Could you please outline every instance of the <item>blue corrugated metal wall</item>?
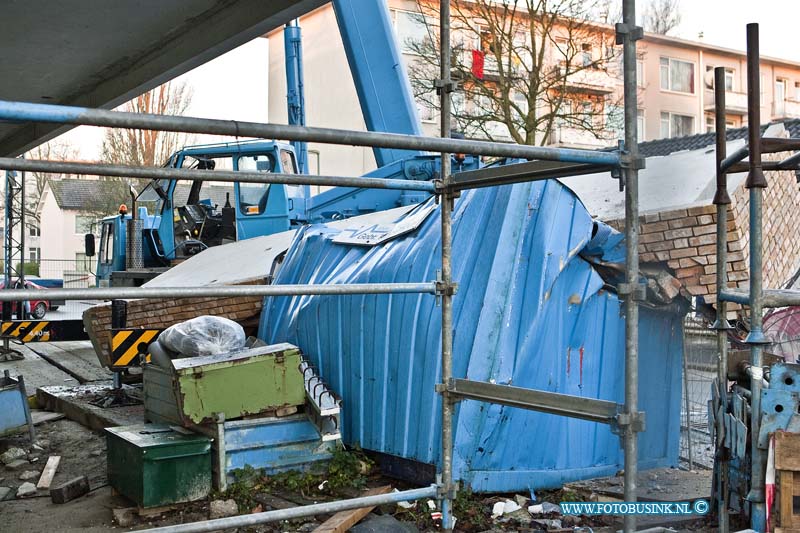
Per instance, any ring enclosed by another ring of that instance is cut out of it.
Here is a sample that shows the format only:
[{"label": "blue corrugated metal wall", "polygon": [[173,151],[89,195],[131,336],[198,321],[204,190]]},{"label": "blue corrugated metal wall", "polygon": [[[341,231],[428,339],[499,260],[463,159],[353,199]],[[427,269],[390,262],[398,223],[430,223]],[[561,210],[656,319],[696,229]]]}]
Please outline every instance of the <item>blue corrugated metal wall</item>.
[{"label": "blue corrugated metal wall", "polygon": [[[454,300],[454,375],[582,396],[623,401],[624,321],[618,296],[604,289],[603,281],[588,262],[578,255],[591,238],[593,222],[575,195],[556,180],[469,191],[458,200],[454,215],[453,262],[455,280],[461,284]],[[440,377],[440,311],[431,295],[363,295],[266,298],[259,336],[270,342],[288,341],[297,344],[319,368],[319,372],[344,399],[344,440],[369,449],[429,463],[437,462],[439,455],[440,400],[433,387]],[[455,443],[455,472],[476,490],[505,491],[557,486],[565,481],[614,473],[623,464],[619,438],[604,425],[466,400],[459,405]],[[320,224],[299,231],[274,282],[279,283],[348,283],[432,281],[440,264],[440,230],[438,210],[415,232],[380,246],[362,247],[332,243],[338,231]],[[672,465],[678,462],[681,342],[681,315],[643,308],[641,315],[640,406],[647,411],[647,431],[641,436],[640,459],[643,468]]]}]

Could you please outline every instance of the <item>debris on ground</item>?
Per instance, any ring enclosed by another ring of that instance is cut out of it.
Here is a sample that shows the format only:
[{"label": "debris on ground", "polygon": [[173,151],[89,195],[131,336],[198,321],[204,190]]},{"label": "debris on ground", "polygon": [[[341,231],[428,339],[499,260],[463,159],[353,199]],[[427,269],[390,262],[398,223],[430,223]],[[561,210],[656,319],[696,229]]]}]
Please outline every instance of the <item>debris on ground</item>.
[{"label": "debris on ground", "polygon": [[16,447],[11,447],[0,455],[0,460],[3,464],[8,465],[27,456],[27,453],[24,449]]},{"label": "debris on ground", "polygon": [[75,499],[88,493],[90,489],[88,478],[85,476],[79,476],[49,490],[52,502],[58,504],[62,504]]},{"label": "debris on ground", "polygon": [[113,509],[112,513],[114,522],[121,527],[125,527],[125,528],[133,526],[137,522],[138,512],[137,508],[133,507],[129,507],[127,508],[121,508]]},{"label": "debris on ground", "polygon": [[19,475],[19,479],[23,481],[29,481],[34,479],[38,479],[40,472],[37,470],[27,470],[23,472]]},{"label": "debris on ground", "polygon": [[209,519],[215,519],[238,515],[239,513],[239,509],[238,505],[234,499],[229,499],[225,500],[215,500],[211,501],[209,511]]},{"label": "debris on ground", "polygon": [[419,529],[414,524],[406,522],[402,522],[390,515],[371,515],[366,519],[349,530],[352,533],[418,533]]},{"label": "debris on ground", "polygon": [[35,484],[28,482],[21,484],[17,490],[16,496],[19,498],[23,498],[35,494],[37,490]]}]

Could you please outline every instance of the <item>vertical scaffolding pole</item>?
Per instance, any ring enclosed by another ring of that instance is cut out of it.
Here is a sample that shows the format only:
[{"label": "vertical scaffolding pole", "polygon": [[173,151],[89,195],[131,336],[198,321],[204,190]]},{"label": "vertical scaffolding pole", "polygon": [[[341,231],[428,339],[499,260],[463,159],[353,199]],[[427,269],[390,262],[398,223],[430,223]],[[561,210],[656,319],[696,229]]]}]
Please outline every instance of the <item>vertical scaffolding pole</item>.
[{"label": "vertical scaffolding pole", "polygon": [[716,262],[717,312],[714,327],[717,333],[718,355],[718,395],[720,399],[720,410],[717,414],[716,443],[717,465],[716,488],[718,507],[718,525],[720,533],[729,533],[728,509],[728,464],[730,443],[724,442],[725,433],[724,416],[727,412],[727,357],[728,343],[727,332],[730,327],[727,320],[726,302],[720,298],[721,291],[727,289],[727,220],[728,206],[731,202],[727,189],[727,174],[721,169],[722,162],[727,155],[726,136],[725,67],[716,67],[714,71],[716,154],[716,191],[713,202],[716,206],[717,225],[716,246]]},{"label": "vertical scaffolding pole", "polygon": [[762,352],[765,339],[762,329],[763,297],[762,244],[762,212],[763,190],[767,185],[762,169],[761,152],[760,115],[759,24],[752,23],[747,25],[748,126],[749,150],[749,173],[745,185],[749,189],[750,231],[749,253],[750,257],[750,273],[749,302],[751,317],[750,332],[745,341],[751,348],[751,363],[753,371],[751,377],[751,407],[752,411],[750,432],[751,440],[751,487],[747,498],[751,503],[751,528],[757,531],[764,531],[766,519],[765,508],[765,479],[766,453],[758,447],[758,437],[760,428],[762,365]]},{"label": "vertical scaffolding pole", "polygon": [[[638,148],[637,123],[636,40],[642,36],[641,28],[636,27],[635,0],[623,0],[623,23],[617,26],[617,41],[623,44],[625,142],[626,160],[623,171],[625,182],[626,285],[623,290],[626,316],[625,327],[625,412],[628,423],[623,430],[624,466],[624,500],[630,502],[637,500],[638,438],[639,424],[630,423],[638,416],[638,320],[639,316],[638,299],[643,296],[639,280],[639,262],[638,243],[639,239],[638,170],[641,165]],[[624,531],[628,533],[636,530],[636,516],[626,515],[624,519]]]},{"label": "vertical scaffolding pole", "polygon": [[[452,181],[450,165],[450,153],[441,152],[441,178],[443,187],[440,199],[441,227],[441,272],[440,289],[442,316],[442,383],[440,389],[442,397],[442,427],[441,438],[442,452],[441,475],[443,530],[449,531],[453,530],[452,505],[456,490],[453,481],[453,402],[446,388],[452,377],[452,298],[453,292],[451,255],[452,235],[451,216],[454,196],[449,186]],[[452,90],[450,44],[450,0],[440,0],[440,79],[436,84],[440,94],[440,137],[445,138],[450,137],[451,121],[450,94]]]}]

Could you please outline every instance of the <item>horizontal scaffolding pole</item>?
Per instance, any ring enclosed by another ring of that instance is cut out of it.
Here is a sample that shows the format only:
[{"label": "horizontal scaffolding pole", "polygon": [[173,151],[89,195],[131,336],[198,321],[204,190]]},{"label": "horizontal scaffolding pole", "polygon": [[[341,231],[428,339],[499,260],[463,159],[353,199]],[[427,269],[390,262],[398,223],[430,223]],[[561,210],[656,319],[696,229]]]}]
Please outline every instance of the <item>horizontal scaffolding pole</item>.
[{"label": "horizontal scaffolding pole", "polygon": [[436,498],[439,490],[435,484],[428,487],[388,493],[383,495],[369,496],[355,498],[284,509],[209,520],[199,522],[166,526],[144,530],[141,533],[200,533],[218,531],[233,528],[245,527],[324,514],[330,514],[353,509],[357,509],[428,498]]},{"label": "horizontal scaffolding pole", "polygon": [[[768,289],[763,291],[763,307],[770,308],[774,308],[794,306],[800,306],[800,291],[784,289]],[[744,305],[750,305],[749,290],[739,289],[729,289],[720,291],[720,299],[725,301],[737,303]]]},{"label": "horizontal scaffolding pole", "polygon": [[182,169],[161,167],[145,167],[122,165],[114,165],[16,158],[0,158],[0,169],[33,172],[58,173],[152,179],[169,179],[199,181],[211,181],[306,185],[335,186],[366,188],[425,191],[435,193],[435,185],[429,181],[422,181],[357,177],[321,176],[244,171]]},{"label": "horizontal scaffolding pole", "polygon": [[458,173],[453,176],[452,189],[460,190],[542,180],[563,177],[598,173],[613,170],[613,166],[579,163],[544,161],[532,161],[524,163],[486,167],[486,168]]},{"label": "horizontal scaffolding pole", "polygon": [[451,379],[447,390],[456,397],[487,402],[525,409],[612,425],[618,424],[619,416],[623,406],[611,401],[601,400],[557,393],[462,379]]},{"label": "horizontal scaffolding pole", "polygon": [[[426,293],[435,294],[437,289],[435,281],[424,283],[397,283],[278,285],[203,286],[197,287],[120,287],[77,289],[48,289],[46,298],[50,300],[95,300],[219,297],[330,295],[367,294]],[[32,299],[32,291],[23,289],[0,290],[0,301],[25,301]]]},{"label": "horizontal scaffolding pole", "polygon": [[749,148],[746,146],[739,149],[735,152],[727,157],[721,162],[720,167],[721,172],[728,172],[731,168],[735,164],[740,162],[747,158],[749,154]]},{"label": "horizontal scaffolding pole", "polygon": [[0,120],[39,122],[141,129],[275,139],[345,145],[404,149],[528,159],[536,159],[618,166],[620,162],[620,153],[589,150],[558,148],[447,138],[424,137],[409,135],[275,124],[125,112],[80,107],[30,103],[0,100]]}]

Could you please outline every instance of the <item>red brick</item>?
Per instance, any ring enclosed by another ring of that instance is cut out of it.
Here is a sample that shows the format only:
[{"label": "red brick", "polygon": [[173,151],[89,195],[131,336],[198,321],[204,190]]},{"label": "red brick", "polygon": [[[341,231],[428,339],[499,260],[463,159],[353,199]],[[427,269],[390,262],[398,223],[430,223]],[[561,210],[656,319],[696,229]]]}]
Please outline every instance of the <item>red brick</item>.
[{"label": "red brick", "polygon": [[739,272],[728,272],[728,277],[729,281],[741,281],[748,280],[749,276],[747,272],[737,271]]},{"label": "red brick", "polygon": [[704,285],[713,284],[717,283],[716,282],[716,276],[714,275],[702,275],[704,276],[700,276],[700,283]]},{"label": "red brick", "polygon": [[664,232],[665,239],[674,239],[690,237],[693,235],[691,228],[682,228],[678,229],[670,230]]},{"label": "red brick", "polygon": [[689,239],[689,244],[692,246],[698,246],[714,244],[716,241],[716,236],[712,234],[713,235],[702,235],[698,237],[693,237]]},{"label": "red brick", "polygon": [[655,251],[655,256],[658,261],[665,261],[669,260],[669,252],[665,251],[657,251],[656,253]]},{"label": "red brick", "polygon": [[652,252],[666,251],[673,248],[673,243],[669,241],[662,241],[660,242],[652,243],[645,246],[647,251]]},{"label": "red brick", "polygon": [[665,221],[674,220],[672,219],[682,218],[687,216],[687,211],[682,209],[678,210],[665,211],[660,213],[660,220]]},{"label": "red brick", "polygon": [[702,206],[691,208],[687,210],[688,215],[692,216],[705,215],[709,215],[715,213],[716,209],[715,205],[706,205]]},{"label": "red brick", "polygon": [[654,253],[645,253],[640,255],[640,260],[643,262],[652,262],[656,261],[656,258]]},{"label": "red brick", "polygon": [[691,294],[696,296],[705,295],[709,293],[708,288],[703,285],[691,285],[686,288]]},{"label": "red brick", "polygon": [[642,234],[639,241],[641,244],[645,244],[662,241],[664,240],[664,236],[662,232],[655,232],[653,233]]},{"label": "red brick", "polygon": [[716,264],[709,264],[711,265],[705,266],[704,270],[705,274],[715,274],[716,272]]},{"label": "red brick", "polygon": [[695,256],[697,255],[697,248],[686,248],[688,249],[672,250],[670,253],[670,259],[677,259]]},{"label": "red brick", "polygon": [[716,245],[706,245],[698,248],[698,254],[701,255],[707,256],[711,255],[716,256]]},{"label": "red brick", "polygon": [[710,234],[714,234],[716,231],[716,227],[713,225],[705,225],[701,226],[696,226],[692,229],[695,236],[705,235]]},{"label": "red brick", "polygon": [[696,225],[698,219],[695,217],[686,217],[682,218],[674,219],[669,221],[669,229],[676,229],[680,228],[689,227]]},{"label": "red brick", "polygon": [[748,267],[747,263],[743,261],[738,261],[740,262],[734,262],[732,266],[734,270],[739,271],[743,271],[748,269]]},{"label": "red brick", "polygon": [[729,241],[727,245],[729,253],[730,252],[735,252],[743,249],[743,244],[742,242],[737,240],[738,241]]},{"label": "red brick", "polygon": [[645,222],[643,223],[650,223],[657,222],[660,220],[659,215],[659,213],[650,213],[652,214],[647,214],[639,218]]},{"label": "red brick", "polygon": [[685,238],[681,238],[673,240],[673,246],[676,248],[685,248],[689,246],[688,240]]},{"label": "red brick", "polygon": [[641,233],[644,234],[664,231],[669,229],[669,226],[667,222],[656,222],[658,223],[645,224],[641,226]]},{"label": "red brick", "polygon": [[706,225],[715,223],[716,219],[716,215],[700,215],[697,219],[698,224],[702,225]]}]

